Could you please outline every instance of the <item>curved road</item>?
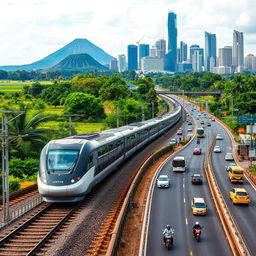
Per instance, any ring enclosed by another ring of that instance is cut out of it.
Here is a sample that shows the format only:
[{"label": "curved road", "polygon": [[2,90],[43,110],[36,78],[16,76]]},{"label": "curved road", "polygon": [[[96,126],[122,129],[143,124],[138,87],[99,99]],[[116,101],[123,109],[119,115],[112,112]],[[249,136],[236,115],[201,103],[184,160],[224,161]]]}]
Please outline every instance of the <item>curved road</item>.
[{"label": "curved road", "polygon": [[[208,186],[206,178],[203,179],[203,185],[191,185],[191,175],[194,173],[201,173],[204,177],[203,162],[208,142],[207,139],[212,132],[212,128],[208,127],[211,129],[206,129],[206,138],[200,139],[203,155],[193,155],[192,152],[196,145],[196,139],[192,140],[194,141],[177,155],[184,155],[188,166],[186,172],[182,173],[174,173],[171,169],[171,159],[165,164],[159,174],[167,174],[171,180],[169,189],[160,189],[155,186],[153,194],[147,240],[146,255],[151,256],[172,255],[183,256],[187,255],[192,256],[200,255],[215,256],[226,256],[231,255],[231,253],[218,217],[215,211],[214,206]],[[203,197],[207,204],[207,212],[206,216],[193,216],[191,209],[191,201],[193,197]],[[169,253],[163,244],[162,231],[167,224],[169,224],[175,229],[174,240],[174,246]],[[192,228],[196,220],[204,227],[202,234],[201,241],[197,243],[192,234]],[[187,107],[188,111],[192,107]],[[184,129],[187,130],[187,125]]]}]

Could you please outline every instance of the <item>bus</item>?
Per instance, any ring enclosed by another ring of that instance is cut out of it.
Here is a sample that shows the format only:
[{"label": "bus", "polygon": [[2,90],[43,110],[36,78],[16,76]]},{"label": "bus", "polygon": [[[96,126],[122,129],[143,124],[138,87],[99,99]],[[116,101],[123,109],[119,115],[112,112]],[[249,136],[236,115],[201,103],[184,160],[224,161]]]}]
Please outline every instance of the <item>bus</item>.
[{"label": "bus", "polygon": [[204,138],[205,136],[204,129],[202,128],[198,128],[197,131],[196,136],[199,138]]},{"label": "bus", "polygon": [[172,162],[172,167],[174,172],[178,171],[180,172],[184,172],[186,168],[185,157],[183,156],[178,156],[174,157],[174,158]]}]

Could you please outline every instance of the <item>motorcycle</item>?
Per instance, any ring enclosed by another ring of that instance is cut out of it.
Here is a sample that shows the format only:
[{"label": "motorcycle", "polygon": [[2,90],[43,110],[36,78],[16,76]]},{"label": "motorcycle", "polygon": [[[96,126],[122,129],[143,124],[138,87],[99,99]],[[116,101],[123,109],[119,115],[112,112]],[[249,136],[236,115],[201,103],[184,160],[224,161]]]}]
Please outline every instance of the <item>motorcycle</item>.
[{"label": "motorcycle", "polygon": [[193,232],[193,234],[195,238],[198,242],[200,241],[201,233],[201,229],[194,229]]},{"label": "motorcycle", "polygon": [[171,234],[166,234],[164,235],[165,241],[165,245],[168,250],[170,250],[173,246],[173,236],[174,232],[173,230]]}]

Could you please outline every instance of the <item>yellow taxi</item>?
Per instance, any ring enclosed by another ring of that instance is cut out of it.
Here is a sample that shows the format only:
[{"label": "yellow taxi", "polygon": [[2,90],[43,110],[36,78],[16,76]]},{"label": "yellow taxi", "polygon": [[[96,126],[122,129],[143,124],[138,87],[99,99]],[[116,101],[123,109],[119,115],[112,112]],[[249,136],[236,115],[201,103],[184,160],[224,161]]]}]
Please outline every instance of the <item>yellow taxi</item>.
[{"label": "yellow taxi", "polygon": [[229,166],[227,170],[228,172],[229,178],[231,182],[238,182],[243,183],[244,181],[244,172],[243,168],[242,168],[239,166]]},{"label": "yellow taxi", "polygon": [[192,200],[191,205],[193,215],[206,215],[206,212],[207,206],[203,198],[194,197]]},{"label": "yellow taxi", "polygon": [[242,204],[249,204],[250,200],[249,195],[245,189],[243,188],[233,188],[230,192],[230,198],[233,202],[233,204],[241,203]]}]

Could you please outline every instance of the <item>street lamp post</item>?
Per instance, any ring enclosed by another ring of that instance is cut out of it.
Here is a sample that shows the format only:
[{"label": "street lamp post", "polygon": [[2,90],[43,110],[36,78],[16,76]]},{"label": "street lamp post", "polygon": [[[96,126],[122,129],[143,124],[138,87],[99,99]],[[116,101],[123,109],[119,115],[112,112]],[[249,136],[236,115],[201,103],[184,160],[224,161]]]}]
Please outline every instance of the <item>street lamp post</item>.
[{"label": "street lamp post", "polygon": [[[8,139],[9,135],[8,130],[8,123],[24,113],[24,111],[0,111],[0,113],[2,113],[2,160],[2,183],[3,189],[2,187],[3,214],[3,222],[6,223],[8,222],[10,218],[9,213],[9,160]],[[18,115],[13,118],[12,119],[8,120],[7,114],[15,114],[13,113],[18,113]]]}]

